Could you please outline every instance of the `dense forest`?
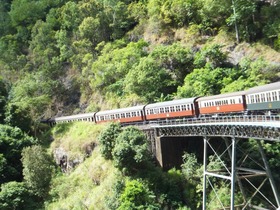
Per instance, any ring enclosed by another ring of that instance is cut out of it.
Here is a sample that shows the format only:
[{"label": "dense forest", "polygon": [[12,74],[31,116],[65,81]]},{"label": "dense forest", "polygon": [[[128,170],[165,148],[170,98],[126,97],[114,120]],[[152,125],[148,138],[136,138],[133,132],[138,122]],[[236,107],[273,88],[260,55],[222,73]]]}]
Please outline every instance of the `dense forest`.
[{"label": "dense forest", "polygon": [[[123,107],[187,97],[210,95],[247,89],[251,87],[280,80],[280,0],[226,0],[222,1],[208,0],[32,0],[0,0],[0,177],[0,209],[164,209],[201,209],[201,168],[194,154],[185,154],[181,170],[173,169],[168,172],[163,172],[152,164],[145,146],[147,143],[141,132],[134,128],[128,128],[121,132],[118,125],[96,126],[79,123],[67,125],[59,125],[51,129],[46,125],[39,123],[44,119],[59,116]],[[59,147],[68,152],[67,158],[84,163],[61,172],[62,165],[54,161],[53,155]],[[272,170],[280,166],[280,147],[273,144],[266,144],[265,148],[271,158]],[[126,163],[127,157],[133,157],[131,161]],[[80,193],[75,195],[74,189]],[[280,180],[277,174],[276,180]]]}]

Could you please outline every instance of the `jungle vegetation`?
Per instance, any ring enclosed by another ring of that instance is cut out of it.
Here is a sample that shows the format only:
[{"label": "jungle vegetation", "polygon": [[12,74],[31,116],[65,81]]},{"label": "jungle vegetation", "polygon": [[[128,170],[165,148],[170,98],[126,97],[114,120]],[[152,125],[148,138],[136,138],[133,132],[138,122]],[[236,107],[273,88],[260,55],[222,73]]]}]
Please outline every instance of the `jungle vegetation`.
[{"label": "jungle vegetation", "polygon": [[[40,121],[53,117],[123,107],[187,97],[210,95],[246,89],[258,85],[278,81],[280,77],[280,0],[257,1],[243,0],[224,0],[223,2],[211,0],[32,0],[0,0],[0,186],[0,209],[58,209],[63,207],[70,209],[199,209],[201,205],[200,166],[195,154],[185,154],[183,167],[165,172],[155,166],[145,146],[147,142],[142,133],[134,128],[128,128],[123,131],[117,125],[97,126],[80,123],[58,126],[51,129]],[[67,152],[68,158],[83,163],[63,173],[54,160],[53,155],[60,146]],[[280,151],[278,145],[268,144],[265,147],[269,155],[272,169],[279,167]],[[227,194],[226,188],[220,184],[221,193]]]}]

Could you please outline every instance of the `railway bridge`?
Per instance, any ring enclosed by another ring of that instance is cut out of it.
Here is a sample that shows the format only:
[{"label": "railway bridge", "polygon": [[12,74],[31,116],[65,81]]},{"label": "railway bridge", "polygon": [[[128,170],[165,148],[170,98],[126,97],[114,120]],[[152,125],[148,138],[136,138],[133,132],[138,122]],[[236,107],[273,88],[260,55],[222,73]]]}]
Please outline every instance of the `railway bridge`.
[{"label": "railway bridge", "polygon": [[[168,167],[168,162],[166,157],[176,155],[172,147],[174,147],[176,138],[184,138],[184,142],[194,138],[201,139],[203,154],[203,210],[209,209],[206,207],[214,200],[210,200],[208,193],[213,191],[220,205],[220,209],[262,209],[275,209],[280,210],[280,200],[279,191],[280,183],[275,183],[273,176],[275,174],[271,172],[269,165],[269,161],[264,151],[264,145],[268,140],[272,144],[278,144],[280,141],[280,116],[244,116],[235,116],[209,117],[193,119],[178,119],[162,121],[154,121],[146,125],[139,126],[146,134],[151,142],[151,149],[157,160],[162,167]],[[224,204],[218,193],[213,180],[221,179],[230,189],[231,194],[229,204]],[[210,169],[209,164],[213,159],[219,162],[222,167],[217,170]],[[255,141],[256,148],[243,148],[244,142],[249,141]],[[236,194],[242,195],[243,203],[236,203]],[[261,205],[254,203],[256,198],[264,200]],[[256,157],[261,157],[261,162],[256,160]]]}]

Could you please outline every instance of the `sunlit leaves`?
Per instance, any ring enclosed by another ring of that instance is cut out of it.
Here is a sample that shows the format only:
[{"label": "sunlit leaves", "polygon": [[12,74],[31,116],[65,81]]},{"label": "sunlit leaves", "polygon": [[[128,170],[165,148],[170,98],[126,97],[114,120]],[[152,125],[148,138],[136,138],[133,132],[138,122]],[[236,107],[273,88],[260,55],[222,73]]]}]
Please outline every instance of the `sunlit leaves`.
[{"label": "sunlit leaves", "polygon": [[119,134],[116,140],[115,146],[113,150],[113,160],[115,164],[116,167],[121,170],[125,173],[129,174],[137,172],[145,162],[145,161],[149,160],[150,156],[148,154],[147,140],[145,136],[141,131],[134,127],[127,127],[124,131]]},{"label": "sunlit leaves", "polygon": [[142,180],[127,180],[125,186],[125,187],[120,197],[120,201],[121,205],[117,208],[118,210],[135,209],[159,209],[160,207],[156,202],[156,196]]},{"label": "sunlit leaves", "polygon": [[39,195],[37,196],[43,197],[47,195],[49,189],[49,185],[54,171],[54,166],[52,162],[51,157],[45,152],[41,146],[31,146],[33,147],[28,147],[24,148],[22,154],[22,158],[23,170],[24,180],[31,189],[33,190],[34,194]]},{"label": "sunlit leaves", "polygon": [[141,59],[139,63],[134,69],[130,70],[126,77],[125,82],[125,91],[128,93],[134,93],[145,98],[149,101],[153,101],[153,99],[160,96],[160,93],[164,93],[166,94],[174,92],[175,85],[170,73],[169,73],[163,68],[156,64],[151,57]]},{"label": "sunlit leaves", "polygon": [[121,125],[118,123],[111,123],[107,128],[103,130],[99,137],[100,149],[102,156],[106,159],[113,159],[112,152],[116,143],[116,140],[121,131]]}]

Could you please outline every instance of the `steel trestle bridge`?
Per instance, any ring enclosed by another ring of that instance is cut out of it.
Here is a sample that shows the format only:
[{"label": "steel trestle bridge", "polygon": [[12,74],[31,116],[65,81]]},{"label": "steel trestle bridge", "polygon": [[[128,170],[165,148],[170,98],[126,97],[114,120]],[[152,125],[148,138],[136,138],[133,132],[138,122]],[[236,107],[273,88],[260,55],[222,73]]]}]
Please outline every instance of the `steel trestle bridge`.
[{"label": "steel trestle bridge", "polygon": [[[249,115],[237,116],[225,116],[175,119],[163,121],[152,121],[147,125],[139,126],[147,135],[151,142],[151,148],[154,154],[159,153],[155,150],[160,150],[160,146],[156,141],[162,137],[176,137],[199,136],[203,137],[204,144],[203,159],[203,210],[209,209],[208,206],[212,202],[216,202],[220,205],[218,209],[228,209],[232,210],[237,209],[257,209],[261,210],[270,209],[275,209],[280,210],[280,198],[278,190],[273,178],[263,146],[263,141],[269,141],[272,143],[280,143],[280,116],[263,116]],[[213,181],[218,179],[224,180],[226,186],[230,187],[230,201],[226,204],[223,203]],[[258,153],[256,156],[256,149],[252,155],[251,148],[242,148],[240,145],[244,139],[255,139]],[[219,162],[222,167],[218,170],[214,170],[209,167],[209,163],[214,159]],[[216,148],[217,140],[213,141],[214,137],[219,137],[224,140],[223,142],[225,146]],[[269,199],[267,195],[267,186],[264,193],[262,190],[266,184],[269,183],[271,193],[273,200]],[[255,204],[254,197],[262,198],[265,203],[260,206]],[[211,191],[216,195],[215,201],[209,199],[208,193]],[[242,199],[241,203],[236,203],[237,191]],[[261,157],[262,163],[255,161],[254,156]],[[247,191],[248,185],[254,190]],[[247,164],[249,160],[255,164]]]}]

